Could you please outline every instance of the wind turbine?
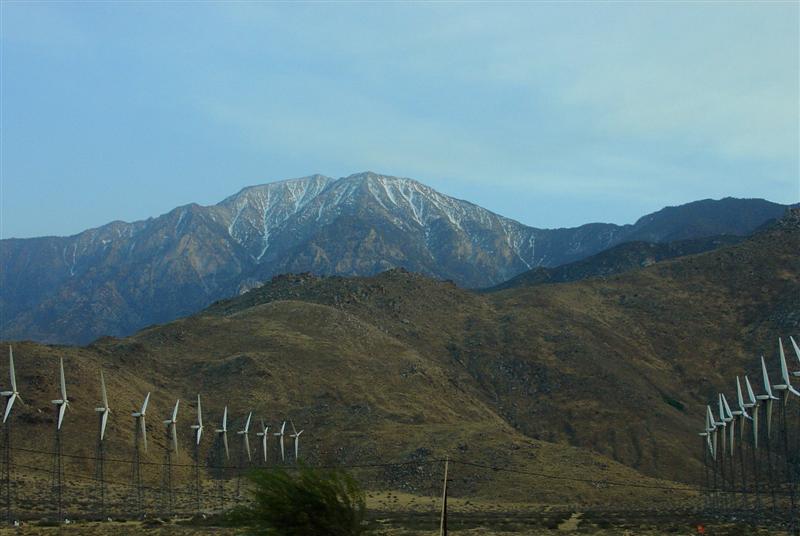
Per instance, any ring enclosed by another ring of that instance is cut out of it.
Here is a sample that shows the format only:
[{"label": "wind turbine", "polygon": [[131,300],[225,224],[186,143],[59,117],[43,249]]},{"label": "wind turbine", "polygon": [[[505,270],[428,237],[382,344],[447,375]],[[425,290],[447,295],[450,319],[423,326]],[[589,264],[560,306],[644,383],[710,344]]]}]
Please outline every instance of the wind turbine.
[{"label": "wind turbine", "polygon": [[5,494],[6,514],[7,521],[10,523],[12,518],[11,511],[11,483],[12,449],[11,445],[12,433],[11,425],[12,421],[8,419],[10,415],[15,401],[18,399],[22,402],[17,387],[12,347],[9,344],[9,370],[11,390],[4,391],[0,392],[0,395],[7,398],[3,419],[5,438],[3,445],[3,481]]},{"label": "wind turbine", "polygon": [[282,425],[279,432],[274,433],[274,435],[280,437],[280,441],[281,461],[285,463],[285,455],[284,436],[286,421],[283,421]]},{"label": "wind turbine", "polygon": [[202,512],[202,492],[199,467],[200,451],[200,443],[204,426],[202,416],[202,409],[200,395],[198,392],[197,399],[197,422],[189,427],[195,432],[194,457],[195,461],[194,466],[194,474],[195,498],[198,512]]},{"label": "wind turbine", "polygon": [[701,438],[702,442],[703,459],[705,478],[705,486],[706,490],[705,497],[705,507],[708,508],[711,499],[710,488],[709,473],[708,475],[709,465],[708,460],[709,454],[706,450],[707,446],[711,453],[711,457],[713,461],[713,450],[711,447],[711,435],[713,431],[712,425],[709,418],[710,408],[708,408],[705,419],[705,426],[702,432],[698,434]]},{"label": "wind turbine", "polygon": [[202,418],[202,411],[200,395],[198,393],[197,398],[197,423],[190,426],[191,429],[195,430],[196,445],[199,445],[201,440],[202,432],[204,428]]},{"label": "wind turbine", "polygon": [[100,372],[101,394],[103,407],[96,407],[94,410],[100,414],[100,420],[99,441],[103,442],[105,431],[107,426],[108,416],[110,412],[110,408],[108,402],[106,386],[102,369]]},{"label": "wind turbine", "polygon": [[[737,419],[739,423],[740,438],[739,445],[739,457],[741,480],[742,489],[741,496],[742,506],[747,508],[747,492],[746,469],[744,459],[744,451],[745,445],[744,438],[745,424],[747,419],[752,419],[746,410],[755,404],[746,404],[743,396],[740,378],[736,376],[737,394],[737,401],[738,405],[736,409],[731,412],[734,417],[734,423]],[[731,456],[736,455],[732,436],[731,447]],[[731,432],[734,432],[732,427]]]},{"label": "wind turbine", "polygon": [[[730,436],[731,451],[732,453],[733,441],[734,424],[733,416],[724,394],[720,393],[719,396],[719,412],[723,427],[726,427]],[[723,454],[725,454],[728,450],[724,433],[723,436]]]},{"label": "wind turbine", "polygon": [[706,443],[713,460],[716,459],[716,445],[717,441],[716,436],[717,425],[714,419],[710,405],[707,405],[706,420],[706,425],[705,432],[707,432],[706,436]]},{"label": "wind turbine", "polygon": [[173,449],[177,453],[178,449],[177,434],[177,430],[176,426],[178,409],[180,400],[178,398],[174,407],[171,418],[163,421],[163,422],[167,430],[168,441],[171,438]]},{"label": "wind turbine", "polygon": [[[149,404],[150,392],[148,392],[144,400],[140,410],[131,414],[134,418],[140,429],[145,453],[147,450],[146,420],[146,412],[148,404]],[[137,442],[137,449],[138,447],[138,440]]]},{"label": "wind turbine", "polygon": [[745,403],[744,401],[740,379],[737,375],[736,379],[737,389],[737,399],[738,407],[730,413],[740,421],[740,440],[744,441],[744,425],[746,420],[748,419],[752,420],[752,417],[748,414],[747,409],[753,407],[754,404],[750,403]]},{"label": "wind turbine", "polygon": [[784,456],[786,467],[786,475],[789,481],[789,490],[791,509],[790,517],[791,523],[791,527],[794,528],[795,510],[795,496],[794,483],[792,480],[792,463],[790,460],[790,452],[788,436],[788,426],[786,410],[790,394],[800,397],[800,392],[795,389],[791,384],[783,346],[781,338],[779,336],[779,357],[781,369],[781,376],[784,383],[773,385],[773,388],[781,393],[781,420],[783,427]]},{"label": "wind turbine", "polygon": [[[237,435],[241,436],[244,449],[246,451],[248,463],[252,462],[251,452],[249,444],[249,429],[252,417],[252,410],[248,415],[246,421],[242,430],[237,431]],[[244,456],[240,448],[239,455],[238,466],[238,471],[236,483],[236,497],[241,499],[241,478],[245,465]]]},{"label": "wind turbine", "polygon": [[131,414],[134,419],[134,454],[132,462],[132,479],[135,483],[135,487],[136,494],[135,498],[138,511],[140,515],[144,515],[144,489],[142,483],[140,467],[140,461],[139,438],[141,436],[145,452],[147,451],[146,420],[146,413],[149,402],[150,392],[148,392],[139,411],[134,411]]},{"label": "wind turbine", "polygon": [[767,438],[771,437],[771,424],[773,401],[780,399],[773,394],[764,358],[762,354],[761,359],[762,375],[765,394],[757,395],[756,399],[759,401],[763,400],[766,401],[765,408],[765,412],[767,431]]},{"label": "wind turbine", "polygon": [[173,510],[172,477],[172,449],[177,454],[178,448],[176,423],[180,400],[177,399],[170,418],[162,421],[165,426],[166,441],[164,448],[164,464],[162,470],[161,503],[162,511],[171,517]]},{"label": "wind turbine", "polygon": [[100,369],[100,376],[102,407],[96,407],[95,410],[99,416],[99,431],[97,445],[97,457],[95,475],[100,487],[101,514],[101,518],[105,518],[105,481],[104,477],[105,447],[104,437],[110,411],[104,377],[102,369]]},{"label": "wind turbine", "polygon": [[[219,497],[220,509],[225,509],[225,489],[224,485],[225,471],[225,465],[221,458],[218,443],[216,444],[217,456],[219,458],[218,467],[217,484]],[[216,434],[221,437],[225,453],[225,459],[229,460],[229,453],[227,433],[227,419],[228,409],[225,405],[223,415],[221,428],[215,430]]]},{"label": "wind turbine", "polygon": [[248,461],[252,461],[251,452],[249,445],[249,427],[251,422],[252,414],[252,410],[248,415],[244,426],[242,430],[238,431],[237,434],[242,436],[244,446],[248,457]]},{"label": "wind turbine", "polygon": [[64,370],[63,362],[63,358],[60,358],[59,364],[60,376],[60,387],[61,399],[57,399],[50,401],[55,405],[59,407],[58,411],[57,430],[60,430],[62,425],[65,412],[69,405],[69,401],[67,395]]},{"label": "wind turbine", "polygon": [[16,379],[12,347],[9,344],[9,370],[11,389],[10,391],[4,391],[0,392],[0,396],[8,398],[3,418],[3,422],[5,424],[10,414],[15,401],[19,398],[22,403],[22,400],[18,391]]},{"label": "wind turbine", "polygon": [[61,429],[66,409],[70,405],[67,394],[63,362],[63,358],[59,358],[60,399],[50,401],[58,408],[58,412],[53,463],[54,470],[53,475],[53,491],[57,498],[58,518],[60,523],[63,519],[63,510],[62,506],[63,490],[63,464],[61,446]]},{"label": "wind turbine", "polygon": [[302,434],[304,430],[297,431],[292,421],[290,421],[293,432],[290,436],[294,441],[295,463],[297,463],[299,452],[299,438],[301,434]]},{"label": "wind turbine", "polygon": [[788,398],[788,394],[790,393],[800,397],[800,391],[798,391],[790,384],[790,375],[788,371],[782,340],[778,338],[779,346],[779,354],[781,369],[781,376],[783,383],[771,386],[777,391],[785,393],[785,397],[781,398]]},{"label": "wind turbine", "polygon": [[262,451],[264,463],[268,462],[267,461],[267,443],[269,428],[269,426],[265,424],[263,419],[261,419],[261,424],[262,432],[257,432],[256,436],[261,438]]},{"label": "wind turbine", "polygon": [[222,437],[226,458],[229,459],[229,453],[227,435],[227,417],[228,409],[225,405],[222,423],[222,427],[220,429],[216,429],[216,433]]}]

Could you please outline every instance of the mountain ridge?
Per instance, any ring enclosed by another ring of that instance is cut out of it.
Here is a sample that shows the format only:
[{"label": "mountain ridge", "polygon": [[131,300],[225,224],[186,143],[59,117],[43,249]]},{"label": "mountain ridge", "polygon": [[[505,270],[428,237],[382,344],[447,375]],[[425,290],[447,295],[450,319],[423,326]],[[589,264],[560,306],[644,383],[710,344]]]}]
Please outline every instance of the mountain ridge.
[{"label": "mountain ridge", "polygon": [[[532,268],[553,266],[584,258],[635,236],[636,227],[592,223],[577,228],[548,230],[529,227],[469,202],[449,197],[415,180],[366,172],[335,179],[318,174],[244,188],[214,205],[185,204],[159,216],[130,223],[114,222],[67,237],[0,240],[0,305],[4,312],[0,328],[3,336],[53,342],[87,342],[101,335],[124,335],[150,324],[164,322],[195,312],[215,300],[248,290],[279,273],[311,271],[318,274],[371,275],[397,266],[474,288],[496,285]],[[664,216],[648,222],[644,232],[650,238],[702,233],[709,229],[748,232],[769,217],[778,217],[785,207],[760,200],[724,200],[711,202],[720,210],[690,208],[692,230]]]}]

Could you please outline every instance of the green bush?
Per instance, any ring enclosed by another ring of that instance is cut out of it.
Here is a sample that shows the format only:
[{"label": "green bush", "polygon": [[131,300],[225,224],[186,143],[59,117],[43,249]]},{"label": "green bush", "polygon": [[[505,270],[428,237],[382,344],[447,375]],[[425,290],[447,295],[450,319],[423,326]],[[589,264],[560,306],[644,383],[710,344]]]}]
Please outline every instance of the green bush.
[{"label": "green bush", "polygon": [[290,472],[282,468],[255,470],[248,475],[253,484],[253,501],[251,505],[239,509],[231,514],[231,519],[234,523],[248,527],[252,534],[291,536],[354,536],[367,534],[365,494],[354,479],[345,472],[336,470],[319,470],[306,467]]}]

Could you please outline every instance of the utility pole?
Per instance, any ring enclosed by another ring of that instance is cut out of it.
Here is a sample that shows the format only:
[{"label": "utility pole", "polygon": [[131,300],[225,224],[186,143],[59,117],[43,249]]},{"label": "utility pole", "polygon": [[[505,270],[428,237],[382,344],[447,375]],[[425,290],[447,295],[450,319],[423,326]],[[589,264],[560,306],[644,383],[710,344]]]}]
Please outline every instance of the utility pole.
[{"label": "utility pole", "polygon": [[448,486],[448,473],[449,457],[446,457],[445,461],[443,485],[442,504],[440,527],[440,536],[447,536],[448,532],[447,527],[447,508]]}]

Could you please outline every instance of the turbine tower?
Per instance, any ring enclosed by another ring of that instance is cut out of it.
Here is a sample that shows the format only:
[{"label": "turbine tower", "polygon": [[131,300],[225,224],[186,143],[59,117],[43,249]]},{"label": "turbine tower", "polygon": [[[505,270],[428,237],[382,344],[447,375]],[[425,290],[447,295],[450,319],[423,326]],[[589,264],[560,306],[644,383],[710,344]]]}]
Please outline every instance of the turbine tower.
[{"label": "turbine tower", "polygon": [[251,422],[252,414],[252,410],[248,415],[244,426],[242,430],[238,431],[237,434],[242,436],[244,449],[247,455],[248,461],[252,461],[251,455],[251,451],[249,445],[249,427]]},{"label": "turbine tower", "polygon": [[[737,408],[731,411],[734,418],[734,422],[738,421],[739,425],[739,438],[738,447],[741,482],[741,499],[743,508],[747,508],[747,484],[744,457],[744,433],[746,420],[751,419],[744,401],[740,379],[738,375],[736,378],[737,394]],[[732,439],[731,446],[731,457],[735,456],[736,451]],[[732,427],[731,432],[734,432]]]},{"label": "turbine tower", "polygon": [[269,430],[269,426],[265,424],[264,420],[261,418],[261,424],[262,432],[257,432],[256,436],[261,438],[261,442],[263,459],[263,463],[266,465],[267,462],[268,444],[267,442]]},{"label": "turbine tower", "polygon": [[[229,453],[227,433],[227,419],[228,409],[226,404],[224,409],[221,427],[215,430],[217,436],[216,449],[216,459],[218,471],[217,476],[217,480],[219,500],[219,508],[224,511],[225,504],[224,491],[225,465],[229,457]],[[220,446],[221,442],[225,456],[223,460]]]},{"label": "turbine tower", "polygon": [[172,516],[173,510],[172,483],[172,451],[174,450],[176,457],[178,452],[177,429],[176,424],[180,400],[178,399],[175,405],[170,418],[163,421],[165,428],[164,462],[162,472],[161,500],[162,512],[168,516]]},{"label": "turbine tower", "polygon": [[796,504],[795,499],[795,483],[793,477],[793,472],[792,462],[790,458],[790,452],[788,436],[788,423],[787,419],[786,408],[790,394],[800,397],[800,392],[795,389],[791,384],[790,376],[788,369],[782,340],[778,337],[779,347],[779,357],[782,383],[773,385],[772,388],[780,393],[780,401],[781,411],[780,418],[784,448],[784,455],[786,478],[788,482],[790,503],[790,513],[789,517],[790,529],[794,533]]},{"label": "turbine tower", "polygon": [[198,513],[202,511],[202,491],[200,475],[200,443],[204,427],[202,417],[202,409],[200,395],[199,393],[197,396],[197,422],[189,427],[194,431],[195,440],[194,443],[194,480],[196,504]]},{"label": "turbine tower", "polygon": [[236,495],[237,499],[241,499],[241,479],[245,466],[244,454],[246,451],[247,459],[247,463],[252,461],[249,443],[249,431],[252,415],[252,410],[247,417],[243,429],[237,432],[237,435],[242,435],[242,446],[239,452],[239,458],[238,471],[236,483]]},{"label": "turbine tower", "polygon": [[[716,459],[717,437],[717,425],[712,412],[710,405],[707,405],[706,418],[704,454],[704,460],[707,460],[706,453],[706,447],[709,452],[711,459],[711,463],[713,478],[713,493],[711,496],[711,505],[716,507],[718,498],[717,489],[717,472]],[[709,483],[707,477],[707,489]]]},{"label": "turbine tower", "polygon": [[52,471],[52,484],[53,494],[56,498],[57,502],[58,520],[60,524],[63,520],[63,464],[61,434],[62,426],[66,410],[69,405],[66,387],[63,358],[59,358],[60,399],[56,399],[51,401],[57,408],[57,414]]},{"label": "turbine tower", "polygon": [[3,485],[5,497],[6,515],[6,519],[9,524],[12,522],[12,514],[11,510],[12,500],[11,486],[12,464],[12,420],[9,419],[15,401],[18,399],[22,402],[17,386],[13,354],[13,349],[9,344],[9,372],[11,389],[0,392],[0,396],[6,397],[6,405],[3,417],[4,430],[3,455],[3,466],[4,470],[3,479]]},{"label": "turbine tower", "polygon": [[299,457],[299,438],[301,434],[302,434],[304,430],[297,431],[294,425],[292,420],[290,420],[291,425],[293,432],[290,436],[294,442],[294,451],[295,456],[294,458],[296,464]]},{"label": "turbine tower", "polygon": [[[762,384],[764,389],[764,393],[756,396],[757,402],[765,401],[764,408],[766,424],[766,453],[768,468],[768,479],[773,511],[777,508],[777,501],[772,463],[772,447],[771,430],[773,402],[780,399],[773,394],[763,354],[760,358],[762,373]],[[758,430],[758,407],[754,413],[754,426],[755,448],[758,449],[758,440],[760,434]]]},{"label": "turbine tower", "polygon": [[280,450],[281,454],[281,462],[285,464],[285,452],[284,437],[286,421],[284,420],[282,424],[279,432],[274,433],[274,435],[279,437]]},{"label": "turbine tower", "polygon": [[95,477],[99,484],[100,512],[102,518],[106,518],[105,509],[105,488],[106,488],[104,476],[105,452],[105,433],[110,412],[105,381],[102,369],[100,371],[100,379],[102,406],[94,408],[99,417],[98,430],[98,435],[96,453],[96,460]]},{"label": "turbine tower", "polygon": [[144,489],[142,483],[140,464],[140,436],[145,452],[147,452],[146,413],[151,393],[149,391],[145,397],[140,410],[132,412],[131,415],[134,419],[134,429],[133,442],[134,450],[132,463],[131,484],[134,489],[136,494],[134,498],[135,503],[140,516],[144,515]]}]

